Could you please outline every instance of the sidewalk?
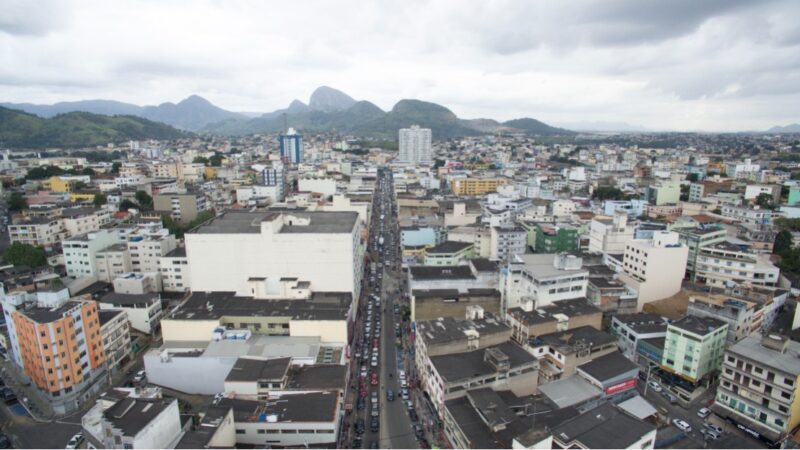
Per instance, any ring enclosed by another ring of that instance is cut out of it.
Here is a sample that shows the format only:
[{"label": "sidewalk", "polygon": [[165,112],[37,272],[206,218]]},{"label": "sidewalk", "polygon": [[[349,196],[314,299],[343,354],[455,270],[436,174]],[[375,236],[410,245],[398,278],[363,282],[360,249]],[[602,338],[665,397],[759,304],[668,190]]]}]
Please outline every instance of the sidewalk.
[{"label": "sidewalk", "polygon": [[2,378],[6,385],[14,391],[20,404],[24,407],[35,421],[45,423],[51,421],[55,416],[48,399],[20,373],[13,363],[3,359],[0,363],[0,373],[2,373]]}]

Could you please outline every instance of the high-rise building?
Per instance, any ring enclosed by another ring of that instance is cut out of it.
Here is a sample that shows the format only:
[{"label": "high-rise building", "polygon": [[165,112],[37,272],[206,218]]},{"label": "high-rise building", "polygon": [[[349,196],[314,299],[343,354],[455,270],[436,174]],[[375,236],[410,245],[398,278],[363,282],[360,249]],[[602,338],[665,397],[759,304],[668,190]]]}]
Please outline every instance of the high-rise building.
[{"label": "high-rise building", "polygon": [[296,164],[303,162],[303,149],[302,136],[298,134],[294,128],[289,128],[286,134],[281,134],[279,137],[280,153],[281,158],[291,163]]},{"label": "high-rise building", "polygon": [[409,128],[404,128],[399,130],[399,159],[404,162],[419,163],[426,163],[432,161],[431,139],[431,129],[425,128],[421,128],[417,125],[413,125]]}]

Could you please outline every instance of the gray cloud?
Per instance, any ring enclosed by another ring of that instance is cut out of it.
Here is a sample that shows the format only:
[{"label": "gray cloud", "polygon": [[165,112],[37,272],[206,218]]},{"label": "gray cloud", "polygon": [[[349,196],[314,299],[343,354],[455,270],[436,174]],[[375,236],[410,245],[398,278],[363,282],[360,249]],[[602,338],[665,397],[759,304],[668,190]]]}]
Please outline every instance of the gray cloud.
[{"label": "gray cloud", "polygon": [[417,98],[442,103],[461,116],[506,119],[527,115],[553,122],[602,121],[627,122],[656,129],[756,129],[796,120],[800,111],[800,53],[800,2],[789,0],[673,0],[564,1],[548,0],[438,0],[342,1],[307,0],[277,4],[250,0],[124,0],[97,3],[89,0],[39,1],[0,0],[0,101],[49,102],[87,98],[108,98],[142,104],[176,101],[195,92],[230,110],[266,111],[284,107],[294,98],[306,99],[315,86],[327,84],[388,109],[400,98]]}]

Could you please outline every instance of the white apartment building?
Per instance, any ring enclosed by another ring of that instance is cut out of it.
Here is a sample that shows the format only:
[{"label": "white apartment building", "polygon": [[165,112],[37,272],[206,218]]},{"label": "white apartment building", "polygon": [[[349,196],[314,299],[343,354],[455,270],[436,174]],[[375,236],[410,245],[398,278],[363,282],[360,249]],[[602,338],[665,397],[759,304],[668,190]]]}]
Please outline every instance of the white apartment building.
[{"label": "white apartment building", "polygon": [[399,130],[399,160],[403,162],[416,163],[428,163],[432,161],[432,147],[431,143],[432,139],[431,129],[425,128],[421,128],[417,125],[413,125],[409,128],[403,128]]},{"label": "white apartment building", "polygon": [[160,271],[159,259],[166,255],[177,247],[176,237],[168,232],[169,230],[162,228],[152,228],[150,229],[141,229],[134,235],[129,235],[127,239],[127,244],[130,255],[132,266],[134,272],[149,273],[156,273]]},{"label": "white apartment building", "polygon": [[184,163],[178,165],[178,180],[185,183],[198,183],[204,181],[205,165],[201,163]]},{"label": "white apartment building", "polygon": [[501,275],[501,282],[503,294],[503,306],[502,311],[517,307],[529,312],[561,300],[585,297],[587,288],[589,271],[582,268],[582,259],[573,255],[563,254],[517,254],[508,262],[507,273]]},{"label": "white apartment building", "polygon": [[552,211],[552,215],[556,217],[560,217],[571,216],[576,210],[576,205],[573,201],[569,200],[560,199],[555,201],[551,205]]},{"label": "white apartment building", "polygon": [[724,204],[721,208],[721,216],[746,224],[761,225],[770,224],[772,221],[772,210],[760,209]]},{"label": "white apartment building", "polygon": [[242,212],[228,211],[185,235],[192,291],[234,291],[242,295],[253,295],[248,281],[252,278],[277,277],[295,277],[310,282],[313,291],[352,293],[354,299],[360,293],[363,264],[364,247],[361,223],[356,212],[302,212],[292,213],[270,212]]},{"label": "white apartment building", "polygon": [[679,244],[679,235],[673,232],[655,231],[652,240],[646,239],[636,239],[627,244],[623,258],[620,280],[627,284],[636,290],[638,294],[638,310],[641,310],[644,304],[672,296],[680,291],[685,273],[688,256],[688,247]]},{"label": "white apartment building", "polygon": [[525,252],[527,240],[527,233],[522,227],[490,227],[490,251],[489,258],[495,260],[506,261],[510,259],[515,255],[524,254]]},{"label": "white apartment building", "polygon": [[771,262],[769,254],[755,254],[729,242],[721,242],[716,244],[700,248],[697,258],[696,267],[696,281],[717,287],[724,287],[730,282],[741,284],[748,284],[764,286],[774,286],[779,282],[780,269]]},{"label": "white apartment building", "polygon": [[96,274],[99,281],[110,283],[116,278],[125,273],[132,271],[132,265],[129,251],[126,245],[117,243],[95,253],[95,258]]},{"label": "white apartment building", "polygon": [[597,253],[604,253],[619,254],[624,253],[627,243],[634,240],[635,226],[627,224],[627,214],[623,212],[616,212],[612,218],[607,217],[595,216],[590,223],[589,244],[588,252]]},{"label": "white apartment building", "polygon": [[723,418],[728,419],[749,434],[762,437],[771,442],[776,443],[794,431],[800,422],[800,417],[797,413],[800,406],[800,343],[779,335],[767,335],[760,339],[756,334],[745,338],[727,349],[724,356],[719,386],[712,410]]},{"label": "white apartment building", "polygon": [[73,278],[88,277],[97,276],[97,271],[96,256],[98,252],[112,245],[118,241],[118,231],[113,230],[99,230],[87,233],[64,240],[62,245],[67,275]]},{"label": "white apartment building", "polygon": [[780,202],[781,187],[782,186],[778,185],[750,184],[745,187],[745,191],[744,198],[746,200],[753,201],[757,199],[759,195],[766,194],[773,198],[776,203]]},{"label": "white apartment building", "polygon": [[57,218],[53,219],[44,217],[36,217],[24,222],[13,224],[8,226],[8,230],[11,244],[16,242],[36,246],[48,247],[59,243],[67,237],[62,218]]},{"label": "white apartment building", "polygon": [[252,206],[271,205],[279,202],[283,200],[283,187],[279,185],[247,185],[236,188],[236,199],[237,203],[247,206]]},{"label": "white apartment building", "polygon": [[160,294],[122,294],[114,292],[106,295],[97,301],[98,306],[101,311],[106,310],[121,311],[125,312],[132,328],[144,333],[149,334],[153,333],[158,327],[163,314]]},{"label": "white apartment building", "polygon": [[103,226],[111,222],[111,213],[109,210],[88,208],[72,208],[63,210],[62,215],[63,226],[68,236],[74,236],[99,229]]},{"label": "white apartment building", "polygon": [[121,310],[101,310],[98,314],[101,326],[101,335],[106,357],[106,366],[111,370],[119,369],[125,357],[129,355],[131,351],[130,324],[126,312]]},{"label": "white apartment building", "polygon": [[166,255],[160,258],[159,264],[162,281],[162,287],[165,292],[184,292],[188,291],[191,284],[190,272],[188,266],[185,247],[180,247],[173,250]]}]

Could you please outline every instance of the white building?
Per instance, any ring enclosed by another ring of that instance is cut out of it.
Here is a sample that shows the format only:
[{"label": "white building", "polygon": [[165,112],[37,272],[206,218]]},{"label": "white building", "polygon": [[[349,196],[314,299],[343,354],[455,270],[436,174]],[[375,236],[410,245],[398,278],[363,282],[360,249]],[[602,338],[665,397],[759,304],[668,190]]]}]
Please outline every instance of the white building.
[{"label": "white building", "polygon": [[63,252],[67,275],[74,278],[97,276],[97,271],[96,256],[98,252],[112,245],[118,241],[118,232],[115,230],[98,230],[77,236],[63,241]]},{"label": "white building", "polygon": [[633,241],[635,230],[635,226],[627,224],[627,214],[623,212],[616,212],[612,218],[607,217],[595,216],[590,223],[589,242],[589,252],[596,253],[604,253],[619,254],[623,253],[628,242]]},{"label": "white building", "polygon": [[489,257],[494,260],[506,261],[510,259],[515,255],[524,254],[527,242],[527,233],[522,227],[490,227],[490,252]]},{"label": "white building", "polygon": [[284,188],[280,185],[247,185],[236,188],[236,202],[248,206],[253,206],[270,205],[281,202],[284,198]]},{"label": "white building", "polygon": [[432,162],[431,129],[421,127],[414,125],[409,128],[403,128],[399,130],[399,160],[403,162],[416,163],[427,163]]},{"label": "white building", "polygon": [[770,224],[772,221],[772,211],[767,209],[751,208],[726,204],[721,207],[721,216],[738,221],[745,224],[762,225]]},{"label": "white building", "polygon": [[122,310],[101,310],[98,314],[101,326],[101,332],[103,347],[106,357],[106,366],[112,371],[121,367],[122,361],[131,353],[130,325],[126,312]]},{"label": "white building", "polygon": [[118,243],[97,252],[95,256],[96,274],[99,281],[110,283],[116,278],[133,270],[129,251],[126,245]]},{"label": "white building", "polygon": [[303,177],[298,180],[298,191],[307,192],[319,193],[326,197],[333,196],[336,192],[336,181],[332,178],[308,177]]},{"label": "white building", "polygon": [[765,286],[774,286],[779,282],[780,269],[771,262],[769,254],[755,254],[729,242],[721,242],[712,245],[700,248],[696,263],[696,281],[717,287],[724,287],[730,282],[738,284],[747,284]]},{"label": "white building", "polygon": [[252,278],[277,277],[295,277],[310,282],[312,291],[347,292],[356,297],[360,292],[363,269],[363,255],[362,228],[356,212],[307,212],[289,213],[267,212],[235,212],[229,211],[206,223],[185,236],[192,291],[234,291],[242,295],[252,295],[248,281]]},{"label": "white building", "polygon": [[162,311],[161,298],[159,294],[145,294],[141,295],[123,294],[114,292],[106,295],[97,301],[100,310],[108,310],[123,311],[126,313],[132,328],[147,334],[152,334],[157,328],[162,316]]},{"label": "white building", "polygon": [[561,217],[570,216],[575,213],[576,207],[574,201],[561,199],[555,201],[551,204],[552,210],[552,215],[556,217]]},{"label": "white building", "polygon": [[519,307],[526,311],[531,311],[551,304],[558,301],[586,296],[589,271],[582,268],[582,259],[573,255],[561,254],[527,254],[523,255],[515,255],[508,264],[508,269],[501,280],[503,286],[503,293],[504,311],[512,308]]},{"label": "white building", "polygon": [[620,280],[632,287],[638,292],[638,308],[640,311],[644,304],[672,296],[680,291],[685,273],[688,256],[688,247],[679,243],[679,235],[673,232],[655,231],[652,240],[646,239],[635,239],[627,244],[623,258]]},{"label": "white building", "polygon": [[170,231],[161,227],[160,223],[151,228],[143,228],[139,230],[133,235],[127,236],[127,243],[133,269],[134,272],[149,273],[155,273],[159,272],[159,264],[160,258],[166,255],[177,247],[176,237],[168,232]]},{"label": "white building", "polygon": [[100,441],[98,448],[119,449],[164,449],[175,448],[185,432],[182,425],[177,398],[138,398],[128,397],[111,402],[102,398],[82,419],[83,428],[91,438]]},{"label": "white building", "polygon": [[190,272],[188,266],[188,259],[186,256],[186,251],[184,247],[180,247],[175,249],[166,255],[160,258],[159,264],[162,283],[162,287],[165,292],[184,292],[188,291],[191,284]]}]

